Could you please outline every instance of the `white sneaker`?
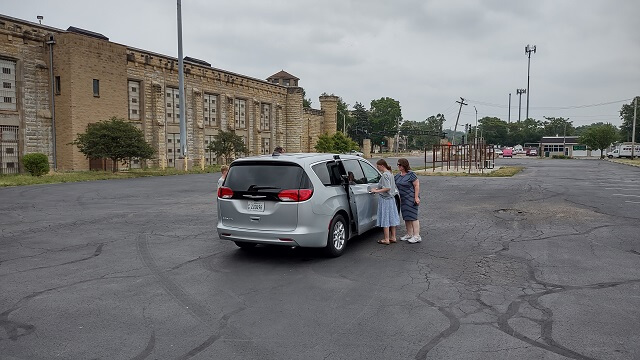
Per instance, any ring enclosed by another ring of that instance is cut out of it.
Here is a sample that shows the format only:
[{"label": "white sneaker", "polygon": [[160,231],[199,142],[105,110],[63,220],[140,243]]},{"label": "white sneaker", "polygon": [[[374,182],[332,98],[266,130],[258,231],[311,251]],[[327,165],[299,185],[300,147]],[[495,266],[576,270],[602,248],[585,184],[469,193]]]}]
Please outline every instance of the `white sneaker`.
[{"label": "white sneaker", "polygon": [[414,236],[407,240],[410,243],[418,243],[422,241],[422,240],[420,235],[415,235],[417,236]]},{"label": "white sneaker", "polygon": [[405,235],[401,237],[400,236],[400,240],[405,241],[407,241],[413,237],[412,235],[407,234]]}]

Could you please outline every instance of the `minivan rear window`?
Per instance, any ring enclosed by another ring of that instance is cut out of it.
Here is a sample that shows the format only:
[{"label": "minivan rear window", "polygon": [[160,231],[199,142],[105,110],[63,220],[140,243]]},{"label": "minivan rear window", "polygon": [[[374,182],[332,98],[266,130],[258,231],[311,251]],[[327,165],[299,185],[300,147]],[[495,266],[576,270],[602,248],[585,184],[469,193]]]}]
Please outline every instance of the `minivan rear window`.
[{"label": "minivan rear window", "polygon": [[288,163],[248,162],[232,165],[226,178],[224,186],[231,188],[234,192],[238,191],[247,192],[275,192],[286,189],[292,189],[309,188],[310,182],[303,169],[299,165]]}]

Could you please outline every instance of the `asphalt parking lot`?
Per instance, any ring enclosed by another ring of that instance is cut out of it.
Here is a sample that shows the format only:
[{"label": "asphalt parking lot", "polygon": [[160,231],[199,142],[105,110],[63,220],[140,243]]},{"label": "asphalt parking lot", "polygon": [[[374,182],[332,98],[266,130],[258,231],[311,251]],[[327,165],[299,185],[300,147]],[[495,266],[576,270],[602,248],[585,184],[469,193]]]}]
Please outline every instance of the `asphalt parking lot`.
[{"label": "asphalt parking lot", "polygon": [[378,245],[381,231],[372,231],[350,242],[344,256],[331,259],[309,249],[261,248],[246,252],[216,237],[215,174],[161,177],[7,188],[0,189],[0,355],[1,359],[540,359],[640,359],[640,168],[594,160],[498,159],[498,165],[519,164],[527,168],[513,178],[420,177],[422,244]]}]

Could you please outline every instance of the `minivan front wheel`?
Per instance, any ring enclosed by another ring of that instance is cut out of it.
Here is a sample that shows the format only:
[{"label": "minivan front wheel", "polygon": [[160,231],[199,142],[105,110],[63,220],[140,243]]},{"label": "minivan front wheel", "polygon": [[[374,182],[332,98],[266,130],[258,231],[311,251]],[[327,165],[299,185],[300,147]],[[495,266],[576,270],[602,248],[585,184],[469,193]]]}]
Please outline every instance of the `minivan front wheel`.
[{"label": "minivan front wheel", "polygon": [[345,219],[342,215],[336,215],[332,220],[329,229],[328,237],[327,241],[326,252],[329,256],[336,257],[340,256],[343,252],[346,245],[347,238],[348,236],[348,232]]}]

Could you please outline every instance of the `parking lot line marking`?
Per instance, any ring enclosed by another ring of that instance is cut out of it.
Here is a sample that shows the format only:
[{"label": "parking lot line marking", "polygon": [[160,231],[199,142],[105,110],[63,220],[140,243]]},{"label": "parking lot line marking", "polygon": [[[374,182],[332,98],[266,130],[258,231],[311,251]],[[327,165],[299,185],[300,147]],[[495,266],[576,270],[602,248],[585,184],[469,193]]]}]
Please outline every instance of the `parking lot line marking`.
[{"label": "parking lot line marking", "polygon": [[636,201],[631,201],[627,200],[626,202],[625,200],[625,203],[629,203],[640,204],[640,202]]},{"label": "parking lot line marking", "polygon": [[613,194],[613,196],[617,196],[632,197],[640,197],[640,195],[623,194],[622,194]]},{"label": "parking lot line marking", "polygon": [[640,189],[623,188],[615,187],[617,188],[604,188],[607,190],[617,190],[634,191],[640,191]]}]

